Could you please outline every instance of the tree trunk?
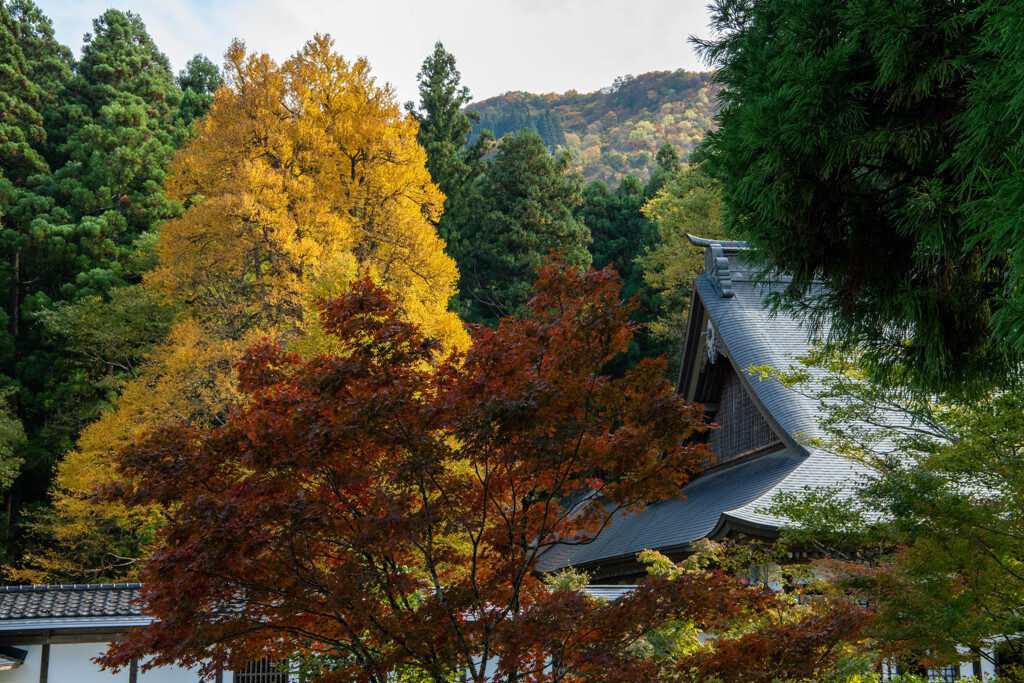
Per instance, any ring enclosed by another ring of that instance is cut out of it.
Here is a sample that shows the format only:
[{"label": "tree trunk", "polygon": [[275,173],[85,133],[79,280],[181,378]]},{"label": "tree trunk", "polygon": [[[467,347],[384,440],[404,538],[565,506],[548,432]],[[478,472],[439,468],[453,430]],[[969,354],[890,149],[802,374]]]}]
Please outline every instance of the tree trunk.
[{"label": "tree trunk", "polygon": [[8,310],[10,330],[12,336],[16,342],[19,335],[20,299],[20,252],[16,250],[12,256],[12,278],[9,293],[9,301]]}]

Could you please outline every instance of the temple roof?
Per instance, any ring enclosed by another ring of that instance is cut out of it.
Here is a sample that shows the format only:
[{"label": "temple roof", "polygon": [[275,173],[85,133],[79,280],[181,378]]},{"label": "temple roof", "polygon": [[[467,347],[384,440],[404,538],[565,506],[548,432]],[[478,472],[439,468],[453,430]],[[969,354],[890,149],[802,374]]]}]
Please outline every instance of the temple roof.
[{"label": "temple roof", "polygon": [[810,445],[808,438],[822,435],[817,422],[819,402],[773,380],[759,381],[748,372],[750,367],[764,365],[784,370],[809,349],[809,326],[798,317],[781,313],[773,316],[765,307],[765,294],[789,283],[786,277],[767,284],[756,283],[738,256],[747,248],[743,242],[723,242],[690,238],[696,245],[705,247],[705,270],[695,281],[689,329],[680,378],[680,393],[686,394],[687,381],[701,368],[701,353],[724,356],[783,445],[782,449],[712,471],[685,485],[680,491],[685,498],[652,503],[641,514],[619,515],[592,543],[574,546],[556,546],[542,556],[538,569],[550,572],[569,565],[586,568],[603,567],[598,578],[609,575],[605,567],[628,560],[644,549],[683,551],[690,544],[702,538],[720,539],[734,532],[774,537],[785,520],[764,512],[777,494],[830,484],[852,494],[854,484],[867,472],[865,467]]}]

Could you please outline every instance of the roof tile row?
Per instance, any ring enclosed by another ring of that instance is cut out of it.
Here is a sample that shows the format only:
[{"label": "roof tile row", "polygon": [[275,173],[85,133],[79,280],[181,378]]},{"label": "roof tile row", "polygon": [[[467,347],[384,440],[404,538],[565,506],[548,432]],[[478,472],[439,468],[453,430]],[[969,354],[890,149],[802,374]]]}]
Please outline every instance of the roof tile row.
[{"label": "roof tile row", "polygon": [[70,617],[142,616],[142,611],[139,601],[141,586],[138,582],[117,584],[89,584],[0,587],[0,621],[37,618]]}]

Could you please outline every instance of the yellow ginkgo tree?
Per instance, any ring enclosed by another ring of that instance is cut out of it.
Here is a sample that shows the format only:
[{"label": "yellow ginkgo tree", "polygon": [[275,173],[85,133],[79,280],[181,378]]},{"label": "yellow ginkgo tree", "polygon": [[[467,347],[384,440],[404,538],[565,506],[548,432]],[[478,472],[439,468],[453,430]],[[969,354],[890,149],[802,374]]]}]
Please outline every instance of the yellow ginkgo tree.
[{"label": "yellow ginkgo tree", "polygon": [[400,294],[405,313],[448,347],[463,347],[468,342],[459,320],[446,310],[458,275],[433,227],[445,199],[427,174],[425,151],[416,143],[416,122],[401,113],[389,88],[377,86],[365,58],[350,63],[333,51],[331,38],[318,35],[280,67],[265,54],[248,54],[243,43],[235,41],[226,54],[225,87],[220,91],[209,116],[198,125],[198,137],[174,159],[167,191],[191,206],[183,217],[164,224],[159,250],[160,266],[148,277],[151,285],[182,303],[228,338],[238,339],[252,329],[287,335],[303,331],[309,290],[324,276],[334,277],[340,263],[353,262]]}]

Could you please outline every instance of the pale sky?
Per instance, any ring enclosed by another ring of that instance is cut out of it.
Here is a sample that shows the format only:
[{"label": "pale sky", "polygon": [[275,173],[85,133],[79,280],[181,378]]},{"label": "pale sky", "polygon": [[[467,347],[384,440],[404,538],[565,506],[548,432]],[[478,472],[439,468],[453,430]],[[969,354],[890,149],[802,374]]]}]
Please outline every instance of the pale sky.
[{"label": "pale sky", "polygon": [[252,51],[267,52],[278,61],[289,57],[317,32],[332,34],[336,49],[347,58],[366,56],[378,81],[386,81],[396,88],[398,101],[418,100],[416,73],[438,39],[455,56],[464,83],[478,100],[513,90],[541,93],[575,90],[589,92],[611,84],[616,76],[659,70],[706,70],[688,43],[689,35],[707,36],[708,12],[705,0],[396,0],[375,2],[371,0],[46,0],[34,0],[54,23],[56,38],[79,54],[83,34],[91,30],[91,21],[110,6],[140,14],[157,46],[168,56],[176,73],[195,53],[203,53],[219,65],[232,37],[241,37]]}]

